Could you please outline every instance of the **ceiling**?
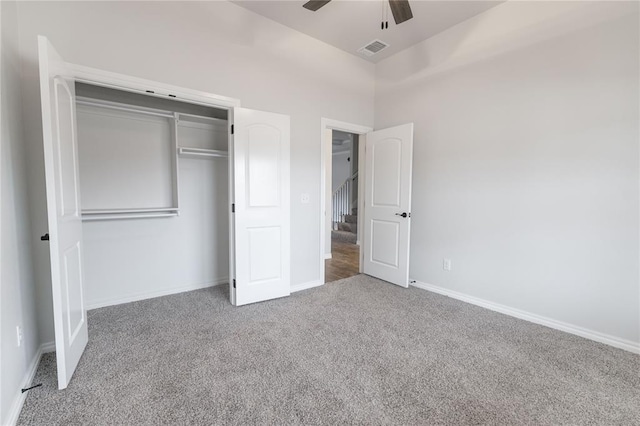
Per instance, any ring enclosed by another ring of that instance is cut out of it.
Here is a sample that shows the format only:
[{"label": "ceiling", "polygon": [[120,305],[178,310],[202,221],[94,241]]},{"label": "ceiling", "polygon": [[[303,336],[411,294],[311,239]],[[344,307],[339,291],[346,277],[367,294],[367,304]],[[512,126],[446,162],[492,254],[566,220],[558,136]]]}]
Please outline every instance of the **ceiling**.
[{"label": "ceiling", "polygon": [[[372,62],[377,62],[503,2],[478,0],[464,1],[453,0],[443,1],[421,0],[409,0],[415,18],[396,26],[386,0],[334,0],[314,13],[302,7],[306,0],[273,1],[269,0],[234,0],[236,4],[268,18]],[[356,51],[377,38],[391,46],[368,58]],[[387,12],[389,24],[388,29],[381,30],[380,25],[382,18],[383,5]]]},{"label": "ceiling", "polygon": [[353,140],[353,136],[352,134],[336,130],[332,130],[332,153],[343,152],[349,152],[351,148],[351,144]]}]

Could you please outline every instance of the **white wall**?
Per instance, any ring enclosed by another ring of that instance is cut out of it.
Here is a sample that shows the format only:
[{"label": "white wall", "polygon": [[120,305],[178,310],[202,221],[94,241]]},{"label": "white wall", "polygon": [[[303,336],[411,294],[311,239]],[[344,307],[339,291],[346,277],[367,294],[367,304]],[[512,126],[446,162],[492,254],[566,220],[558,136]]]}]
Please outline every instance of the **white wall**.
[{"label": "white wall", "polygon": [[[34,287],[31,260],[31,234],[29,230],[29,216],[27,200],[26,179],[25,139],[22,130],[22,122],[20,88],[20,64],[17,50],[18,44],[16,2],[2,1],[0,5],[1,28],[0,85],[0,291],[0,424],[6,424],[16,415],[25,378],[37,355],[39,346],[36,322]],[[22,326],[24,339],[21,346],[17,346],[16,326]]]},{"label": "white wall", "polygon": [[[24,71],[23,78],[24,110],[31,124],[26,127],[30,169],[30,199],[33,205],[33,235],[46,232],[46,217],[37,64],[36,35],[46,35],[66,61],[241,99],[244,107],[289,114],[292,122],[291,183],[292,284],[300,284],[319,280],[320,172],[320,117],[368,125],[373,123],[374,66],[365,61],[227,2],[20,2],[19,6],[20,40]],[[53,341],[48,250],[38,245],[35,254],[35,270],[39,294],[41,341]],[[302,193],[310,194],[310,204],[300,204]]]},{"label": "white wall", "polygon": [[[379,63],[376,70],[376,129],[414,121],[415,125],[411,259],[411,276],[416,280],[590,330],[637,348],[640,341],[639,246],[639,105],[639,40],[637,3],[587,2],[507,2]],[[453,259],[452,272],[442,271],[443,258]]]}]

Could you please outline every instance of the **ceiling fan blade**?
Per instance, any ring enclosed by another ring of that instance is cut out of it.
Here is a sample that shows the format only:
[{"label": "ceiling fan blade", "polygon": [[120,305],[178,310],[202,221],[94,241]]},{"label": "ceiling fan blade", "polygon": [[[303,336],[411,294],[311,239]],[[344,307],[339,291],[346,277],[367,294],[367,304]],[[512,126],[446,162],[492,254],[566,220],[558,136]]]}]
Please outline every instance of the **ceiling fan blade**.
[{"label": "ceiling fan blade", "polygon": [[316,11],[331,1],[332,0],[311,0],[304,4],[303,7],[307,9],[312,11]]},{"label": "ceiling fan blade", "polygon": [[400,24],[404,22],[413,18],[413,16],[410,5],[408,0],[389,0],[390,7],[396,24]]}]

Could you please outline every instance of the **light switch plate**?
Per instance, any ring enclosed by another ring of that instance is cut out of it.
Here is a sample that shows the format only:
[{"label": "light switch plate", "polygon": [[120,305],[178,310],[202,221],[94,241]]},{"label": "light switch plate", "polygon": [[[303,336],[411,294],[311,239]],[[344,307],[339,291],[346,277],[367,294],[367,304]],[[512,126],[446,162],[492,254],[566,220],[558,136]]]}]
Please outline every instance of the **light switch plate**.
[{"label": "light switch plate", "polygon": [[301,194],[301,203],[304,204],[308,204],[310,201],[310,197],[308,193],[305,193]]}]

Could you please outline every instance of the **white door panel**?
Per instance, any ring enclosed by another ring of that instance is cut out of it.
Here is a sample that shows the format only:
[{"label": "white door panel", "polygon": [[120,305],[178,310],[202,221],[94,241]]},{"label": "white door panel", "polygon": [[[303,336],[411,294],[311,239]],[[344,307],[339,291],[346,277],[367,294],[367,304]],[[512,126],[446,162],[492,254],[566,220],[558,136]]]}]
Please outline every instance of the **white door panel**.
[{"label": "white door panel", "polygon": [[408,287],[409,263],[409,246],[410,224],[413,124],[404,125],[369,133],[366,139],[364,228],[365,235],[363,269],[365,273],[404,287]]},{"label": "white door panel", "polygon": [[233,146],[234,181],[235,273],[235,304],[242,305],[290,295],[290,231],[289,170],[290,120],[288,116],[240,108],[234,108],[234,139]]},{"label": "white door panel", "polygon": [[70,78],[63,60],[44,37],[38,37],[43,129],[43,135],[51,268],[58,383],[60,390],[67,387],[88,341],[88,330],[83,295],[83,252],[79,178],[77,134],[76,129],[75,94],[74,81]]}]

